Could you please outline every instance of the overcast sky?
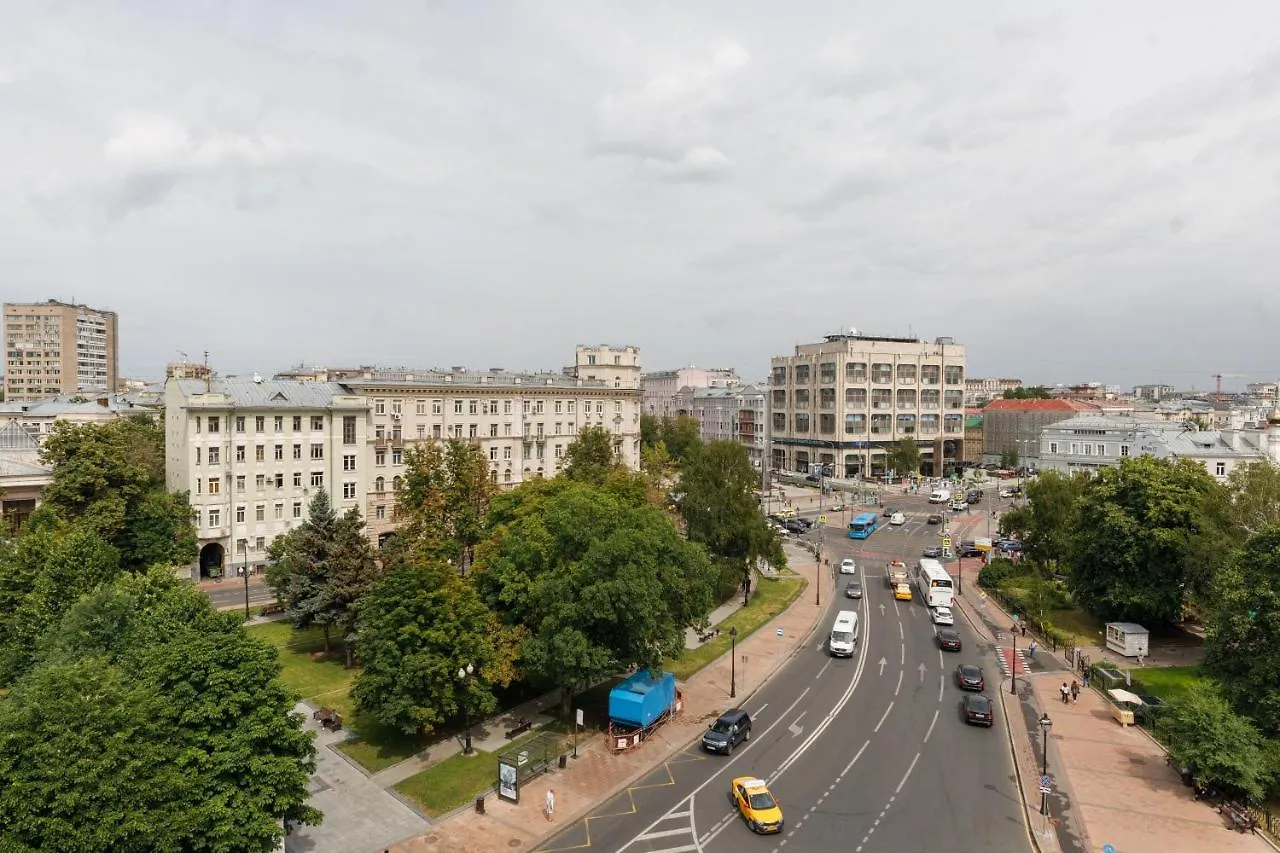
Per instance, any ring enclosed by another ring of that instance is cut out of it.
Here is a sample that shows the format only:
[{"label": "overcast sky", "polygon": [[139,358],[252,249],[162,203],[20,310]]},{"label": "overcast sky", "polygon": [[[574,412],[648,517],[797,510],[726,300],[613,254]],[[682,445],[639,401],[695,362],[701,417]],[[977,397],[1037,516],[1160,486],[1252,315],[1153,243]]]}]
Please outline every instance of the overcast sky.
[{"label": "overcast sky", "polygon": [[571,361],[574,343],[637,344],[647,369],[732,365],[750,379],[766,375],[769,357],[846,326],[874,334],[949,335],[968,346],[969,375],[1212,387],[1211,373],[1242,374],[1224,385],[1280,375],[1275,342],[1280,310],[1280,4],[1270,0],[1075,2],[550,2],[156,2],[8,3],[0,11],[0,292],[7,301],[71,299],[120,312],[122,373],[155,377],[182,351],[225,372],[272,372],[300,363],[555,369]]}]

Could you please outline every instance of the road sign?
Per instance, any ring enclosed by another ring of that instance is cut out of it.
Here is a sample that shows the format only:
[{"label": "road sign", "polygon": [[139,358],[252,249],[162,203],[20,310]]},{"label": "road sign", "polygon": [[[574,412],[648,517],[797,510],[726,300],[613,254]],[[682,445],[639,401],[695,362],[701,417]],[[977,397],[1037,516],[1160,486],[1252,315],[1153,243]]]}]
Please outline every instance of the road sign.
[{"label": "road sign", "polygon": [[782,628],[777,628],[776,631],[776,636],[780,638],[784,636],[784,633]]},{"label": "road sign", "polygon": [[1041,786],[1038,791],[1043,794],[1047,794],[1051,793],[1051,788],[1048,786]]},{"label": "road sign", "polygon": [[953,543],[953,538],[949,535],[944,535],[942,538],[942,546],[944,550],[948,550],[952,547]]},{"label": "road sign", "polygon": [[820,515],[817,520],[818,525],[827,525],[827,515]]},{"label": "road sign", "polygon": [[1046,787],[1050,787],[1052,783],[1051,777],[1047,775],[1041,775],[1039,784],[1042,788]]}]

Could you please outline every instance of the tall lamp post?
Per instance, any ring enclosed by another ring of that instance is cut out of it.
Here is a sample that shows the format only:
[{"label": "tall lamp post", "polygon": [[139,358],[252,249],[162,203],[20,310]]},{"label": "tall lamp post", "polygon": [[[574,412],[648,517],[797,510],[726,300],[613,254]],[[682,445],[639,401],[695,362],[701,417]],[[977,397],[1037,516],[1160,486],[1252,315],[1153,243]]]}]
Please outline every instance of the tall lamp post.
[{"label": "tall lamp post", "polygon": [[[1049,734],[1052,724],[1047,712],[1044,712],[1038,722],[1042,732],[1042,777],[1047,777],[1047,749]],[[1048,815],[1047,798],[1047,785],[1042,785],[1042,792],[1041,815]]]},{"label": "tall lamp post", "polygon": [[738,632],[736,626],[730,628],[729,633],[731,641],[731,682],[730,699],[736,698],[736,639]]},{"label": "tall lamp post", "polygon": [[245,618],[248,619],[250,615],[249,584],[249,569],[247,557],[247,541],[245,539],[243,551],[244,558],[242,571],[244,580],[244,596]]},{"label": "tall lamp post", "polygon": [[1018,664],[1018,660],[1016,652],[1017,642],[1017,624],[1015,623],[1011,629],[1012,647],[1010,659],[1010,694],[1016,696],[1016,669]]},{"label": "tall lamp post", "polygon": [[471,733],[471,725],[469,715],[469,702],[470,684],[475,671],[473,664],[467,663],[464,667],[460,667],[457,672],[458,679],[463,682],[463,690],[464,730],[465,728],[463,754],[468,756],[473,754],[473,749]]}]

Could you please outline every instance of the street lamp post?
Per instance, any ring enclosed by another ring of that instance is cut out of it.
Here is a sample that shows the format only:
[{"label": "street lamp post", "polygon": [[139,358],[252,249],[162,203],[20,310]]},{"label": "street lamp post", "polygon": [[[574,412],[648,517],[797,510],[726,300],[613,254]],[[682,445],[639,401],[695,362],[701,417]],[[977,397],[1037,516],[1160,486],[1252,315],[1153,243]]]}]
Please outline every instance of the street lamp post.
[{"label": "street lamp post", "polygon": [[463,682],[464,738],[463,754],[469,756],[473,754],[473,750],[469,712],[469,705],[470,683],[475,671],[473,664],[467,663],[464,667],[460,667],[457,672],[458,679]]},{"label": "street lamp post", "polygon": [[[1052,724],[1047,712],[1044,712],[1038,722],[1042,732],[1042,777],[1048,778],[1047,765],[1047,749],[1049,734]],[[1041,815],[1048,815],[1047,799],[1048,795],[1047,791],[1048,785],[1041,785],[1042,792]]]},{"label": "street lamp post", "polygon": [[250,615],[249,586],[249,569],[247,557],[247,539],[243,550],[244,558],[242,571],[244,578],[244,595],[245,617],[247,620]]},{"label": "street lamp post", "polygon": [[731,641],[731,682],[730,699],[736,698],[736,638],[738,631],[736,627],[730,627],[729,634]]},{"label": "street lamp post", "polygon": [[1010,681],[1011,685],[1010,692],[1011,695],[1016,695],[1016,671],[1018,658],[1016,653],[1017,637],[1017,626],[1015,622],[1011,629],[1012,647],[1010,661]]}]

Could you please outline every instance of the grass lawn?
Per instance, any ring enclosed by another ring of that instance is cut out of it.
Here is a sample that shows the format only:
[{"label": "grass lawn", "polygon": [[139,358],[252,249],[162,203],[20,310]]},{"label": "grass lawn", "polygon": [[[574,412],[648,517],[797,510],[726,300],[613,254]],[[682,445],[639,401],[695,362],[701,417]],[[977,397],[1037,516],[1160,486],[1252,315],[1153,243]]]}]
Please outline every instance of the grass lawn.
[{"label": "grass lawn", "polygon": [[687,650],[676,659],[664,662],[664,669],[673,672],[678,680],[685,680],[728,651],[730,647],[729,628],[737,627],[739,638],[744,638],[768,623],[787,608],[806,589],[807,583],[799,575],[774,579],[758,579],[755,594],[747,606],[736,611],[720,624],[721,635],[692,650]]},{"label": "grass lawn", "polygon": [[1198,666],[1172,666],[1168,667],[1147,667],[1131,671],[1135,692],[1147,695],[1155,695],[1168,702],[1175,702],[1184,696],[1200,683],[1210,681],[1209,676],[1203,674]]},{"label": "grass lawn", "polygon": [[[394,786],[396,790],[417,803],[429,817],[436,818],[473,801],[475,797],[495,786],[497,781],[497,754],[476,749],[472,756],[465,756],[459,753],[408,778]],[[526,744],[536,737],[538,733],[531,733],[514,740],[504,748],[503,752]]]},{"label": "grass lawn", "polygon": [[1090,614],[1075,608],[1047,611],[1046,618],[1053,627],[1066,632],[1075,636],[1078,643],[1101,643],[1103,639],[1104,623]]},{"label": "grass lawn", "polygon": [[282,666],[281,680],[305,700],[315,699],[333,707],[330,696],[344,695],[354,680],[357,670],[345,668],[341,644],[332,642],[330,656],[323,656],[323,634],[318,628],[296,631],[286,622],[273,622],[246,628],[251,634],[275,646]]}]

